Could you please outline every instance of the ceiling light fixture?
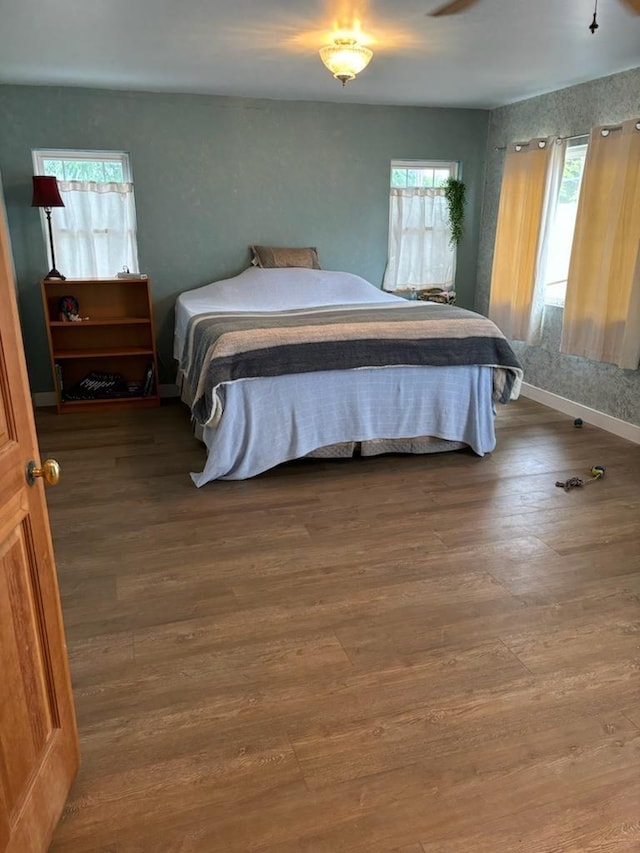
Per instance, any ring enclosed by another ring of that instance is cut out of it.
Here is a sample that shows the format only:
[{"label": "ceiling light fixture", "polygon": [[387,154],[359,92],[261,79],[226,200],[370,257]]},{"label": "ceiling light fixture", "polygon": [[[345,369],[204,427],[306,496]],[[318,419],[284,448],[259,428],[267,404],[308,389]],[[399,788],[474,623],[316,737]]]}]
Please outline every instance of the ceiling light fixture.
[{"label": "ceiling light fixture", "polygon": [[343,87],[368,65],[373,55],[370,49],[360,44],[353,38],[336,38],[332,44],[323,46],[319,51],[322,62],[335,78],[341,81]]}]

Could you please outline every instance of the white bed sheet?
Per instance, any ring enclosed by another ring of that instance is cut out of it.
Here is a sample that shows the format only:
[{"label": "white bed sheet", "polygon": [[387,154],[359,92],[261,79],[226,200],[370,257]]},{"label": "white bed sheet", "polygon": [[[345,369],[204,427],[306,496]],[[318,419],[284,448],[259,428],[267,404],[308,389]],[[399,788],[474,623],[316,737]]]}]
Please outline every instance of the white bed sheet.
[{"label": "white bed sheet", "polygon": [[[216,282],[183,293],[177,298],[175,312],[174,357],[180,360],[189,321],[195,315],[212,311],[215,304],[215,311],[274,311],[316,307],[320,305],[345,305],[366,302],[394,303],[405,306],[414,304],[402,298],[380,290],[359,276],[345,272],[291,268],[279,269],[267,269],[249,268],[237,276]],[[437,308],[436,303],[419,303],[430,304]]]},{"label": "white bed sheet", "polygon": [[[428,435],[468,445],[479,455],[492,451],[495,444],[492,368],[471,366],[440,367],[399,366],[341,371],[327,371],[236,381],[225,386],[224,412],[218,425],[203,428],[203,440],[209,452],[203,472],[190,475],[197,487],[216,479],[234,480],[252,477],[288,460],[300,458],[317,449],[342,442],[359,442],[382,438],[401,439]],[[293,269],[249,269],[238,276],[181,294],[177,301],[174,346],[174,356],[180,360],[190,317],[210,311],[268,311],[365,302],[386,302],[406,306],[414,303],[384,292],[358,276],[342,272]],[[442,307],[432,302],[434,311]]]}]

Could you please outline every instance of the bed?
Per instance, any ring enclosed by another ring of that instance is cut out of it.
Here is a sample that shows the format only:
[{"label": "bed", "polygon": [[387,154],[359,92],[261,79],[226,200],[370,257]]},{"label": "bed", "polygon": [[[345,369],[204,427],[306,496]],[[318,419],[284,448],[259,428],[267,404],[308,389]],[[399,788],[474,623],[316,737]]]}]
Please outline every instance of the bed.
[{"label": "bed", "polygon": [[237,276],[182,293],[176,301],[174,347],[182,399],[189,405],[197,434],[209,450],[203,471],[190,475],[197,486],[219,479],[249,479],[283,462],[306,456],[348,456],[358,451],[365,455],[386,452],[422,453],[468,447],[480,456],[495,449],[495,403],[517,398],[523,371],[508,342],[493,323],[480,315],[448,305],[410,301],[382,291],[359,276],[345,272],[293,268],[271,269],[249,268]]}]

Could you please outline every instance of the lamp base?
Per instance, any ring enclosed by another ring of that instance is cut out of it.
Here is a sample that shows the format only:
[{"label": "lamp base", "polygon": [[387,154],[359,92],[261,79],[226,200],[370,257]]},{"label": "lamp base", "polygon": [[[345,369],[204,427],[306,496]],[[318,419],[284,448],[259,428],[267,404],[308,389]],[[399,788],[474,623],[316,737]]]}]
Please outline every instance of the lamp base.
[{"label": "lamp base", "polygon": [[66,280],[66,276],[62,275],[54,266],[47,274],[45,277],[47,279],[53,279]]}]

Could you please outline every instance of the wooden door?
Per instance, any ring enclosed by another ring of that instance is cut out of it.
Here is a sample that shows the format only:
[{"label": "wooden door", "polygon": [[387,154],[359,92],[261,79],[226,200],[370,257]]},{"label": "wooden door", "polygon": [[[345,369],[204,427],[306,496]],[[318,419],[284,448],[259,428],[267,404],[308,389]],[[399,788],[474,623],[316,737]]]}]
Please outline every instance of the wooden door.
[{"label": "wooden door", "polygon": [[79,764],[78,743],[55,568],[42,478],[29,487],[25,474],[28,461],[40,462],[17,312],[12,260],[0,186],[0,853],[45,853]]}]

